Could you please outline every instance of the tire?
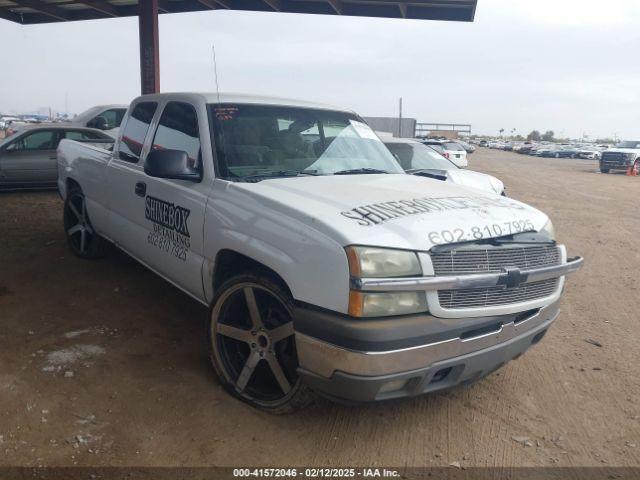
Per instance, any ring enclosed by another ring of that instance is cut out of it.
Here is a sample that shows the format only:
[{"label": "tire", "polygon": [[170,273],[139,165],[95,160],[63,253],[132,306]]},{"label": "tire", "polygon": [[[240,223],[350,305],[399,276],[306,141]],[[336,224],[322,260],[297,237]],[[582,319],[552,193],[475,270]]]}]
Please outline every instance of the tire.
[{"label": "tire", "polygon": [[64,203],[63,223],[68,246],[75,255],[81,258],[88,259],[97,259],[105,256],[111,244],[96,233],[91,224],[86,207],[85,198],[81,189],[76,188],[69,191]]},{"label": "tire", "polygon": [[274,414],[287,414],[307,406],[315,399],[315,394],[303,383],[297,372],[298,364],[293,325],[293,299],[286,289],[267,275],[253,274],[240,274],[222,283],[211,304],[209,320],[209,342],[211,363],[222,385],[230,394],[255,408]]},{"label": "tire", "polygon": [[610,169],[602,168],[600,168],[600,172],[605,174],[609,173]]}]

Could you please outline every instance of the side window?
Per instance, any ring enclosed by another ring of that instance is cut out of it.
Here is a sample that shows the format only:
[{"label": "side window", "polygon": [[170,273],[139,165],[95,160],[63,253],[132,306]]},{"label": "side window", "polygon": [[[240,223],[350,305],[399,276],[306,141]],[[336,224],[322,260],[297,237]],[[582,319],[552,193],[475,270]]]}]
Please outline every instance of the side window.
[{"label": "side window", "polygon": [[193,168],[198,167],[200,155],[200,141],[197,117],[196,111],[192,105],[186,103],[176,102],[170,102],[166,106],[161,116],[158,127],[156,131],[152,145],[152,150],[166,149],[178,150],[186,152],[188,156],[190,166]]},{"label": "side window", "polygon": [[91,124],[97,124],[96,121],[101,116],[104,122],[101,121],[101,125],[102,129],[108,130],[113,129],[119,127],[126,112],[126,109],[117,108],[119,109],[113,109],[107,110],[103,112],[93,119],[87,123],[87,127]]},{"label": "side window", "polygon": [[49,150],[57,148],[58,140],[57,132],[49,130],[43,130],[28,134],[19,139],[10,146],[7,150],[20,151]]},{"label": "side window", "polygon": [[65,138],[73,140],[91,140],[103,138],[93,132],[83,131],[71,130],[65,132]]},{"label": "side window", "polygon": [[147,132],[148,132],[150,123],[155,113],[157,106],[157,102],[140,102],[134,108],[130,116],[127,120],[125,128],[122,132],[119,150],[119,159],[136,163],[139,159]]}]

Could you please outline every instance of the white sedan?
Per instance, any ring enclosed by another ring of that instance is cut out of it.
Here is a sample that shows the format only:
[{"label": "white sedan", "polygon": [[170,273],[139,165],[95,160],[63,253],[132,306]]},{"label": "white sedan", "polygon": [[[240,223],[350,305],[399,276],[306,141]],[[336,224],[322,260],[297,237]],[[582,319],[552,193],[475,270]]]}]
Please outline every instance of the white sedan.
[{"label": "white sedan", "polygon": [[412,139],[396,138],[382,136],[383,142],[392,153],[406,172],[412,174],[429,177],[505,196],[505,188],[503,182],[493,176],[460,168],[430,147]]}]

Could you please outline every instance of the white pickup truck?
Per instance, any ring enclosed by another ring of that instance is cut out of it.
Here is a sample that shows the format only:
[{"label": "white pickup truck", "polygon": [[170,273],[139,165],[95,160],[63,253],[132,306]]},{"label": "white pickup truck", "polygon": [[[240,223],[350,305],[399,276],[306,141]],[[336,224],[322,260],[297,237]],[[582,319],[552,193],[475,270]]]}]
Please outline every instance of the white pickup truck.
[{"label": "white pickup truck", "polygon": [[64,139],[58,149],[59,191],[64,200],[64,225],[71,250],[82,258],[100,257],[112,243],[211,309],[209,333],[212,363],[223,385],[236,397],[264,410],[279,414],[306,405],[316,392],[338,400],[360,402],[416,395],[474,381],[502,366],[540,340],[558,315],[565,275],[579,269],[582,258],[568,259],[565,247],[556,243],[551,222],[545,214],[516,200],[431,179],[405,174],[388,149],[365,123],[352,111],[297,101],[226,94],[163,94],[138,97],[129,107],[113,151]]},{"label": "white pickup truck", "polygon": [[622,141],[611,148],[604,151],[600,154],[599,163],[601,173],[608,173],[612,170],[625,170],[634,169],[636,173],[640,173],[640,141]]}]

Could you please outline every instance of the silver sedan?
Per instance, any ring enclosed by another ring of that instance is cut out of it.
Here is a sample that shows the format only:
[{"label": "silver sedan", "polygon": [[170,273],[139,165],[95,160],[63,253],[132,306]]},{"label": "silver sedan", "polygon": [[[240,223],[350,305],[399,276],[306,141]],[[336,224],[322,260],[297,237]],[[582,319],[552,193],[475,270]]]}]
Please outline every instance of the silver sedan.
[{"label": "silver sedan", "polygon": [[0,142],[0,189],[45,188],[55,187],[57,180],[57,167],[56,150],[60,141],[64,139],[70,139],[92,143],[114,143],[114,138],[99,130],[66,125],[54,126],[50,125],[28,127]]}]

